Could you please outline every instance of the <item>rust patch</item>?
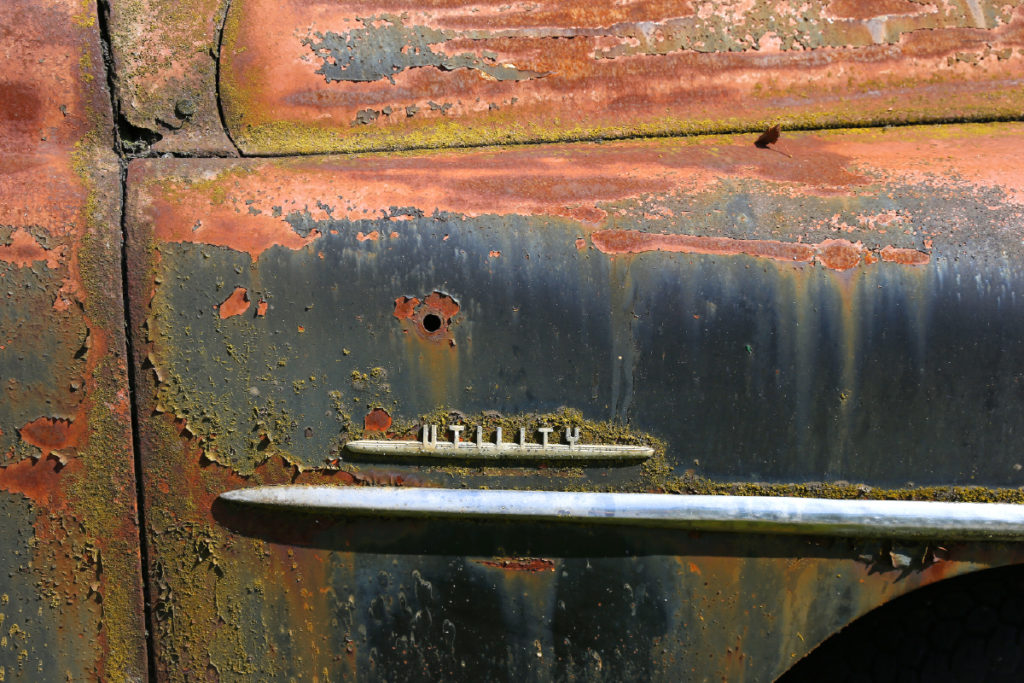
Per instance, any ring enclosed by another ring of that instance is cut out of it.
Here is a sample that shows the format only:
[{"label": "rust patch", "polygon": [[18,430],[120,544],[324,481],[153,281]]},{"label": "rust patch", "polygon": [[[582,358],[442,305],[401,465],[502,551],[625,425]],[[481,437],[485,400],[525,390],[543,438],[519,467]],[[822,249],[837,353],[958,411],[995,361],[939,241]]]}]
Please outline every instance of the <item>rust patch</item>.
[{"label": "rust patch", "polygon": [[126,0],[110,3],[108,23],[113,70],[118,75],[115,84],[122,114],[133,125],[156,132],[152,150],[159,152],[172,151],[191,154],[236,154],[220,125],[216,88],[216,60],[222,11],[224,0],[196,0],[183,7],[161,0]]},{"label": "rust patch", "polygon": [[479,564],[490,567],[511,571],[533,573],[537,573],[551,571],[555,571],[555,563],[551,559],[523,557],[517,557],[513,558],[497,558],[490,560],[474,560]]},{"label": "rust patch", "polygon": [[770,240],[747,240],[731,238],[673,234],[656,234],[633,230],[604,230],[595,232],[592,236],[593,245],[604,254],[635,254],[653,251],[726,256],[744,255],[788,262],[808,263],[815,262],[829,269],[840,271],[849,270],[863,263],[870,264],[881,260],[909,265],[923,265],[930,262],[930,255],[913,249],[904,249],[887,246],[879,250],[866,248],[862,243],[839,239],[826,240],[816,244],[808,244]]},{"label": "rust patch", "polygon": [[912,16],[928,13],[928,7],[909,0],[831,0],[827,7],[827,13],[836,18],[845,19],[870,19],[875,17]]},{"label": "rust patch", "polygon": [[40,449],[44,458],[66,449],[78,447],[86,433],[86,428],[78,421],[74,421],[58,418],[41,417],[25,425],[18,430],[20,438],[25,442]]},{"label": "rust patch", "polygon": [[12,233],[9,244],[0,246],[0,259],[21,267],[31,266],[34,262],[44,261],[49,268],[56,268],[59,264],[58,254],[53,250],[48,249],[39,244],[29,232],[23,228],[18,228]]},{"label": "rust patch", "polygon": [[[858,145],[854,155],[846,147],[860,142],[864,134],[842,138],[795,133],[787,138],[787,149],[794,158],[764,153],[741,138],[701,138],[682,145],[677,141],[626,141],[612,145],[583,145],[491,149],[375,158],[335,157],[196,163],[183,159],[161,159],[159,163],[135,161],[129,167],[129,184],[148,187],[140,195],[142,205],[128,209],[154,226],[154,236],[161,241],[209,244],[247,252],[255,259],[274,245],[297,251],[321,236],[315,226],[299,231],[287,220],[298,213],[311,222],[346,219],[356,222],[396,206],[413,206],[427,214],[436,210],[470,216],[495,215],[551,215],[597,226],[608,217],[609,204],[635,198],[716,191],[730,179],[749,179],[785,184],[785,192],[821,196],[845,194],[870,184],[891,165],[892,159],[878,159],[880,145]],[[911,174],[927,163],[931,172],[940,173],[933,150],[919,145],[899,152],[914,164]],[[338,185],[346,187],[345,199],[331,202],[330,213],[319,205],[336,194]],[[355,234],[357,239],[379,239],[386,233],[375,228]]]},{"label": "rust patch", "polygon": [[[284,217],[274,216],[269,211],[251,213],[243,195],[248,189],[239,178],[228,175],[212,181],[205,181],[197,187],[168,186],[161,195],[150,198],[147,210],[154,225],[154,235],[167,242],[207,244],[247,252],[254,261],[267,249],[278,246],[293,250],[301,249],[320,236],[320,232],[314,229],[304,236],[296,232]],[[143,181],[134,174],[147,167],[134,164],[129,170],[129,184]],[[159,172],[162,168],[173,169],[177,164],[168,163],[154,166],[153,171]],[[188,166],[188,160],[180,160],[181,165]]]},{"label": "rust patch", "polygon": [[387,411],[377,408],[368,412],[364,419],[364,430],[367,432],[373,432],[382,433],[387,431],[390,427],[392,423],[392,419]]},{"label": "rust patch", "polygon": [[417,297],[408,297],[402,296],[395,299],[395,307],[393,315],[400,320],[411,319],[417,306],[421,303]]},{"label": "rust patch", "polygon": [[852,243],[847,240],[837,239],[823,241],[815,246],[815,254],[819,263],[830,269],[843,271],[853,268],[860,264],[862,254],[865,250],[860,243]]},{"label": "rust patch", "polygon": [[426,297],[424,304],[433,312],[438,314],[448,322],[460,311],[460,306],[450,295],[435,291]]},{"label": "rust patch", "polygon": [[257,302],[256,311],[255,315],[258,317],[265,317],[268,309],[269,305],[267,301],[262,299]]},{"label": "rust patch", "polygon": [[489,257],[492,258],[499,258],[501,255],[501,251],[497,250],[491,250],[489,253]]},{"label": "rust patch", "polygon": [[245,152],[278,154],[392,149],[703,132],[731,129],[763,130],[766,122],[782,118],[787,127],[919,121],[1015,115],[1022,98],[1014,84],[1024,59],[1019,49],[1023,14],[1017,2],[969,2],[970,9],[949,0],[928,3],[899,0],[817,0],[805,3],[702,3],[695,13],[693,3],[630,3],[628,10],[610,3],[584,7],[577,3],[532,3],[529,12],[489,2],[376,3],[348,0],[328,5],[251,0],[232,4],[222,51],[221,91],[228,127]]},{"label": "rust patch", "polygon": [[[120,272],[120,183],[95,1],[5,0],[0,3],[0,42],[4,47],[0,128],[0,262],[8,272],[13,267],[60,269],[38,279],[59,314],[47,329],[37,317],[22,339],[31,345],[31,334],[39,334],[40,349],[62,349],[56,354],[46,351],[13,374],[12,380],[23,373],[40,384],[32,403],[49,403],[48,409],[5,404],[0,416],[7,438],[20,438],[15,456],[34,455],[0,468],[0,489],[24,494],[35,502],[34,541],[22,565],[34,578],[21,589],[11,583],[9,615],[32,608],[37,624],[49,623],[48,631],[37,631],[12,667],[15,643],[6,643],[3,657],[8,678],[138,680],[146,676],[134,469],[124,339],[123,293]],[[24,307],[35,299],[24,297],[7,284],[7,312],[32,316]],[[89,335],[80,348],[71,333],[81,322]],[[16,347],[8,347],[4,360],[10,365]],[[76,362],[66,364],[67,351],[75,354]]]},{"label": "rust patch", "polygon": [[243,314],[250,307],[250,300],[246,288],[240,287],[236,287],[231,294],[219,307],[219,318],[224,319]]},{"label": "rust patch", "polygon": [[450,328],[454,318],[460,310],[460,306],[454,298],[447,294],[436,291],[425,297],[422,303],[415,297],[398,297],[395,301],[394,316],[414,331],[419,338],[436,343],[447,342],[449,346],[455,347],[455,340]]},{"label": "rust patch", "polygon": [[905,265],[924,265],[930,263],[930,255],[924,252],[912,249],[898,248],[889,245],[880,250],[879,255],[883,261],[898,263]]},{"label": "rust patch", "polygon": [[0,466],[0,485],[4,491],[23,494],[38,505],[47,507],[52,510],[65,509],[68,504],[61,476],[66,475],[71,478],[81,469],[78,460],[71,460],[65,468],[60,462],[50,463],[45,458],[37,459],[28,458],[10,465]]},{"label": "rust patch", "polygon": [[371,241],[376,241],[379,239],[380,235],[379,231],[374,230],[368,233],[357,232],[356,238],[358,242]]}]

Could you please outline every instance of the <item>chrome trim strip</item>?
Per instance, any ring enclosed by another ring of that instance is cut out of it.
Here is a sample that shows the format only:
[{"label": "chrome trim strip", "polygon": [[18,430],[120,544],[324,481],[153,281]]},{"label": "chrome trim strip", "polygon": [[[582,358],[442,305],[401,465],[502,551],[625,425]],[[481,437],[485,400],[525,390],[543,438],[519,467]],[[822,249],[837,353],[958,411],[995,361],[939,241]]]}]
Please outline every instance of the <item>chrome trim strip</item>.
[{"label": "chrome trim strip", "polygon": [[345,449],[353,454],[383,457],[488,461],[500,462],[505,461],[543,460],[573,464],[597,461],[627,461],[646,460],[654,454],[653,448],[640,446],[584,444],[569,445],[557,444],[476,443],[468,441],[437,441],[425,443],[418,441],[357,440],[345,443]]},{"label": "chrome trim strip", "polygon": [[286,485],[238,489],[220,494],[224,501],[275,508],[350,515],[413,518],[450,518],[504,521],[553,521],[590,524],[605,523],[717,531],[862,537],[935,538],[945,540],[1024,540],[1024,505],[1013,504],[821,499],[785,497],[675,495],[663,494],[550,492],[544,491],[439,489],[425,488],[309,486]]}]

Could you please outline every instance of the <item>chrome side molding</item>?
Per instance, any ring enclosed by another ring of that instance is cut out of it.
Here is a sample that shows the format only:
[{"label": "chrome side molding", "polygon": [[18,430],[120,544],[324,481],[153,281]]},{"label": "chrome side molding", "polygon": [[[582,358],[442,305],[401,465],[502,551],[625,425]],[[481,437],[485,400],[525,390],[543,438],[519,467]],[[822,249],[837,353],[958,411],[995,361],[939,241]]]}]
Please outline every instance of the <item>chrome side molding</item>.
[{"label": "chrome side molding", "polygon": [[668,527],[691,530],[860,537],[931,538],[945,540],[1024,540],[1024,505],[984,503],[817,499],[813,498],[569,492],[378,487],[352,487],[283,485],[238,489],[220,494],[223,501],[281,509],[356,516],[514,521],[552,521],[586,524],[609,524]]}]

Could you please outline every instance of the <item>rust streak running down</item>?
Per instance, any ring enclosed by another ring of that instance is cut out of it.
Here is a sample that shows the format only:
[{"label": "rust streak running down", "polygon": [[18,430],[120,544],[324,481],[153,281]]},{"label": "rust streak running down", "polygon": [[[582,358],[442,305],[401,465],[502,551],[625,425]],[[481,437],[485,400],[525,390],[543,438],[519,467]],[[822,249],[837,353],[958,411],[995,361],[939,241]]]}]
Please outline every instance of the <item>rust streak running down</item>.
[{"label": "rust streak running down", "polygon": [[829,269],[844,271],[865,263],[875,263],[879,260],[907,265],[923,265],[930,262],[930,255],[917,250],[887,246],[881,249],[869,249],[861,243],[840,239],[832,239],[813,244],[767,240],[748,240],[720,237],[672,234],[656,234],[633,230],[604,230],[593,233],[592,242],[599,251],[606,254],[634,254],[653,251],[730,256],[745,255],[781,261],[804,263],[816,262]]}]

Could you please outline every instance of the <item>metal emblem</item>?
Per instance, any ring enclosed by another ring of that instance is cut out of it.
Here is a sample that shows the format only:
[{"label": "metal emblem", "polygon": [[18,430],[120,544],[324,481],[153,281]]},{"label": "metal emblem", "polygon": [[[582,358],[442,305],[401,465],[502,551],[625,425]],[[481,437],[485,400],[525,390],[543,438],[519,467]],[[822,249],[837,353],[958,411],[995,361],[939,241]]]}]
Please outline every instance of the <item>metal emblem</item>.
[{"label": "metal emblem", "polygon": [[563,460],[575,463],[591,461],[643,461],[655,454],[653,448],[645,446],[608,444],[580,444],[580,428],[565,429],[565,443],[551,443],[551,434],[556,430],[551,427],[541,427],[537,431],[540,435],[540,443],[527,442],[527,428],[519,428],[516,441],[504,441],[502,427],[496,428],[494,441],[485,440],[482,426],[476,426],[472,440],[463,440],[464,425],[448,425],[441,432],[451,432],[451,441],[438,440],[438,425],[424,425],[421,440],[357,440],[348,442],[345,447],[351,454],[377,456],[439,458],[458,460],[538,460],[542,461]]}]

